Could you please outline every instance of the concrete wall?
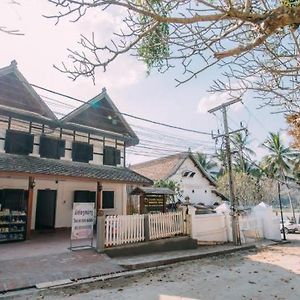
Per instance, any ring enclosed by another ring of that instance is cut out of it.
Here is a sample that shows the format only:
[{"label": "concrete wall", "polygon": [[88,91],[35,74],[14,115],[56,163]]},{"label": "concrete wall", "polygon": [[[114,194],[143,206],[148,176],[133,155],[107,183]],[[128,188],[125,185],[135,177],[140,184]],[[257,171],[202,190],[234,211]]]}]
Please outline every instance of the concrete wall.
[{"label": "concrete wall", "polygon": [[228,240],[226,227],[225,216],[222,214],[211,214],[195,215],[193,212],[191,215],[191,237],[199,242],[227,242]]},{"label": "concrete wall", "polygon": [[[185,161],[174,175],[168,179],[173,180],[179,183],[183,192],[183,200],[187,195],[192,203],[197,203],[201,202],[205,204],[212,204],[215,202],[221,202],[221,198],[217,196],[211,191],[215,189],[210,183],[194,165],[190,158],[185,160]],[[191,171],[197,173],[192,177],[183,177],[183,173],[187,171]]]},{"label": "concrete wall", "polygon": [[[31,230],[35,228],[35,220],[37,197],[38,190],[47,189],[56,190],[57,194],[55,228],[71,227],[72,211],[72,207],[75,190],[81,190],[96,191],[97,184],[95,182],[73,181],[65,181],[61,180],[57,181],[53,180],[47,180],[35,179],[36,184],[34,190],[33,199],[32,222]],[[126,184],[112,183],[108,183],[102,182],[103,191],[114,191],[114,209],[105,209],[105,214],[109,215],[120,214],[126,214],[126,209],[127,199]],[[0,178],[0,189],[11,188],[28,190],[28,179],[4,178]]]}]

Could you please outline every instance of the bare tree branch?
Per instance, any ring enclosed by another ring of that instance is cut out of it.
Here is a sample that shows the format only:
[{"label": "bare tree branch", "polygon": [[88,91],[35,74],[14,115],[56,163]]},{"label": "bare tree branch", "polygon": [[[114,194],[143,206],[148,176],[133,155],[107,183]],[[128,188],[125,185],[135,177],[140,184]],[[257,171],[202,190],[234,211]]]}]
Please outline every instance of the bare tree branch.
[{"label": "bare tree branch", "polygon": [[47,0],[57,7],[57,14],[47,17],[57,22],[61,19],[68,18],[74,22],[85,17],[89,10],[102,11],[117,8],[121,9],[124,13],[122,29],[115,34],[110,43],[104,46],[97,43],[94,35],[89,38],[83,35],[79,43],[80,50],[69,50],[69,56],[73,66],[67,66],[64,62],[59,69],[74,80],[81,76],[90,76],[94,79],[96,69],[100,67],[106,70],[107,66],[120,55],[127,53],[138,57],[146,62],[150,68],[157,68],[161,73],[176,66],[182,69],[182,78],[177,78],[178,85],[186,82],[218,64],[222,71],[211,88],[211,92],[227,92],[235,98],[238,92],[242,96],[248,91],[255,91],[255,97],[262,99],[262,103],[276,107],[281,106],[290,111],[294,111],[300,108],[300,84],[299,80],[300,60],[299,34],[297,30],[300,19],[300,6],[293,2],[283,2],[286,6],[270,0],[161,0]]}]

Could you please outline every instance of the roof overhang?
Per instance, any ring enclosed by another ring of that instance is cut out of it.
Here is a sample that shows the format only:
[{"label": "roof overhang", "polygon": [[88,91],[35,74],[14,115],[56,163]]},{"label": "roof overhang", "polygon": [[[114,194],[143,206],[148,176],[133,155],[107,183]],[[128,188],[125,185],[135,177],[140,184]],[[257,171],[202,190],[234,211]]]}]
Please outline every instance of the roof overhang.
[{"label": "roof overhang", "polygon": [[154,187],[136,187],[131,193],[131,195],[138,195],[142,194],[149,195],[175,195],[175,192],[168,188]]},{"label": "roof overhang", "polygon": [[37,178],[52,179],[58,179],[88,181],[100,181],[133,184],[152,185],[153,183],[151,180],[124,167],[119,167],[98,165],[69,161],[53,159],[48,159],[36,157],[1,153],[0,156],[0,176],[9,177],[24,177],[33,176]]}]

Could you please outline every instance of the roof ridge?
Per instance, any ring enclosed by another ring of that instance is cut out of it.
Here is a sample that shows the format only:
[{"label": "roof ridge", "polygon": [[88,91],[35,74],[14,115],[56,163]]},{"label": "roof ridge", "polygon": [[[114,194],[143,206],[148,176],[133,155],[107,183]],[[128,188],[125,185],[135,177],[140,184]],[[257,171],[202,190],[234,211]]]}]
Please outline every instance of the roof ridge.
[{"label": "roof ridge", "polygon": [[[132,168],[137,167],[150,165],[154,163],[158,163],[163,161],[165,160],[169,160],[171,159],[179,156],[179,158],[186,158],[187,155],[188,157],[188,152],[178,152],[180,153],[173,154],[166,156],[157,158],[143,162],[131,165],[130,168]],[[181,157],[180,156],[184,155],[185,153],[185,156]]]},{"label": "roof ridge", "polygon": [[[25,89],[31,96],[34,101],[38,104],[42,112],[47,114],[47,118],[54,120],[58,120],[54,113],[42,98],[37,93],[32,86],[27,80],[17,67],[17,63],[16,60],[13,60],[10,65],[2,68],[0,68],[0,77],[10,75],[8,74],[13,74]],[[15,108],[15,106],[13,106],[3,105],[10,108]],[[24,110],[30,112],[32,112],[29,110]]]}]

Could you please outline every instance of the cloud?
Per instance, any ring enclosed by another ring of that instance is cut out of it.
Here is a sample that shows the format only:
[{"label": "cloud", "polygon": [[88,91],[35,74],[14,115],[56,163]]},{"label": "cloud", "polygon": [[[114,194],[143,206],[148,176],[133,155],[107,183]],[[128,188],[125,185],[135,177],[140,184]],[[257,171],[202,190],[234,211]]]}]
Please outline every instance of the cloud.
[{"label": "cloud", "polygon": [[280,129],[280,136],[285,146],[286,146],[290,145],[293,141],[292,137],[289,134],[287,130],[282,129],[281,131]]},{"label": "cloud", "polygon": [[[214,93],[204,97],[200,99],[197,111],[200,113],[207,113],[208,110],[213,108],[232,99],[233,98],[232,95],[231,96],[229,92],[225,92],[221,93]],[[234,111],[238,111],[244,106],[240,103],[236,103],[236,104],[232,106],[232,107]]]}]

